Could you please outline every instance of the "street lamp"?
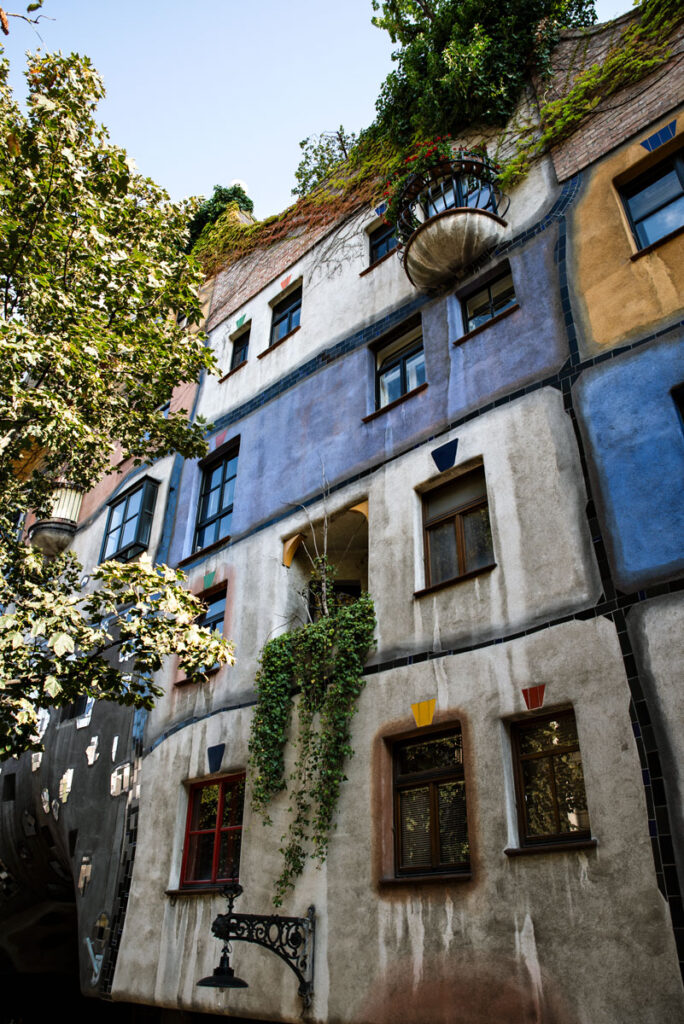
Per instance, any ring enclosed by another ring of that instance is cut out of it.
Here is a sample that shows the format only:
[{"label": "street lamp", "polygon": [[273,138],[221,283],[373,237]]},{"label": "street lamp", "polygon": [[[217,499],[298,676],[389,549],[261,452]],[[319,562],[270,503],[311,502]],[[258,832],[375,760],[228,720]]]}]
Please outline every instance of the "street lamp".
[{"label": "street lamp", "polygon": [[242,886],[237,881],[223,887],[222,894],[228,901],[227,914],[218,914],[212,925],[212,933],[224,942],[219,965],[210,976],[200,980],[197,985],[203,987],[222,988],[240,988],[249,987],[247,982],[235,976],[229,962],[230,941],[243,941],[259,945],[280,957],[293,970],[299,981],[298,993],[306,1009],[310,1006],[313,993],[315,922],[315,906],[310,906],[305,918],[274,915],[238,914],[233,911],[234,902],[243,892]]}]

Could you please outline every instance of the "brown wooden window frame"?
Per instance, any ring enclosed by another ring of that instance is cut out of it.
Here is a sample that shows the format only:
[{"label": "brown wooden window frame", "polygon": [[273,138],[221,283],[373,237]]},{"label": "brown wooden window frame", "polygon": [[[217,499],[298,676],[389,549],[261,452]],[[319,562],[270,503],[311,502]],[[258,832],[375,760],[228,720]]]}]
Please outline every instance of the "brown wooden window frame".
[{"label": "brown wooden window frame", "polygon": [[[489,516],[489,505],[486,487],[486,477],[484,481],[485,490],[484,497],[477,497],[437,515],[427,516],[427,500],[439,490],[460,482],[466,483],[469,477],[481,472],[484,478],[484,466],[476,466],[471,470],[421,494],[422,501],[426,589],[437,586],[445,586],[460,579],[464,579],[492,569],[495,565],[492,538],[491,551],[491,562],[471,570],[467,568],[465,537],[463,519],[465,515],[482,508],[486,509],[491,534],[491,520]],[[431,576],[430,535],[434,528],[453,519],[456,536],[456,551],[458,563],[458,574],[433,583]]]},{"label": "brown wooden window frame", "polygon": [[[561,831],[559,805],[557,795],[555,773],[551,772],[551,779],[557,830],[551,833],[539,834],[530,834],[529,830],[523,771],[523,763],[533,760],[549,759],[561,754],[577,752],[581,754],[575,714],[573,710],[567,708],[511,723],[511,736],[518,822],[519,842],[521,847],[532,847],[550,844],[561,844],[584,843],[591,838],[591,827],[569,831]],[[572,719],[575,727],[576,740],[547,750],[526,754],[522,752],[520,741],[523,733],[531,731],[546,722],[562,719]],[[586,804],[586,791],[583,766],[581,759],[582,781]]]},{"label": "brown wooden window frame", "polygon": [[[193,784],[189,787],[188,809],[186,823],[180,884],[182,888],[190,889],[201,887],[219,887],[231,881],[237,881],[239,877],[239,858],[236,875],[218,877],[221,837],[226,834],[238,834],[242,842],[244,802],[245,773],[236,773],[220,778],[216,778]],[[213,846],[211,879],[197,879],[188,877],[188,865],[191,843],[194,836],[214,836]],[[219,786],[219,797],[215,825],[210,829],[191,829],[195,802],[203,789]],[[231,798],[242,787],[242,803],[239,824],[227,826],[221,825],[227,792],[231,793]]]},{"label": "brown wooden window frame", "polygon": [[[463,733],[460,722],[453,722],[447,727],[428,731],[422,730],[391,742],[392,766],[395,877],[405,879],[446,875],[469,875],[471,870],[470,859],[453,864],[441,863],[439,857],[439,820],[438,787],[440,783],[456,781],[464,783],[466,813],[465,818],[466,837],[468,832],[467,795],[463,750]],[[431,863],[429,867],[421,865],[414,868],[401,866],[401,793],[425,785],[429,786],[430,816],[430,837]],[[420,772],[400,774],[399,759],[401,749],[456,734],[461,737],[462,760],[459,768],[435,768]],[[470,852],[470,841],[468,837],[468,847]]]}]

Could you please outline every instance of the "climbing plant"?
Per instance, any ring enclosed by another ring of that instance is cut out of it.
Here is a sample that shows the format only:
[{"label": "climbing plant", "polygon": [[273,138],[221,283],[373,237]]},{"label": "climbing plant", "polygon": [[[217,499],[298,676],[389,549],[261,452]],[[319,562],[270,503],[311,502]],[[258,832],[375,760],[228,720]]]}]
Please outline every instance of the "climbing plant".
[{"label": "climbing plant", "polygon": [[[279,215],[248,224],[235,203],[229,204],[213,225],[205,229],[192,250],[208,275],[248,257],[268,259],[273,246],[294,238],[308,238],[312,246],[333,225],[340,224],[369,203],[378,204],[384,182],[401,169],[406,156],[426,139],[479,127],[503,131],[532,75],[543,81],[553,70],[553,51],[563,29],[588,27],[595,21],[594,0],[510,0],[504,5],[491,4],[488,0],[373,0],[374,24],[388,32],[398,48],[393,56],[395,67],[381,87],[375,122],[350,147],[345,133],[343,147],[331,152],[316,149],[316,137],[305,141],[304,158],[297,173],[299,200]],[[512,127],[519,135],[516,152],[503,166],[499,184],[505,190],[525,175],[532,161],[569,136],[603,99],[662,66],[671,57],[669,38],[684,12],[677,0],[642,0],[634,5],[638,16],[626,26],[604,60],[584,70],[572,81],[573,68],[567,69],[569,82],[562,95],[542,104],[539,122]]]},{"label": "climbing plant", "polygon": [[665,63],[671,56],[670,38],[678,23],[684,20],[684,9],[678,0],[643,0],[638,6],[641,14],[640,19],[629,24],[619,36],[604,59],[581,72],[565,95],[547,102],[541,107],[538,124],[533,124],[521,132],[514,157],[505,165],[500,178],[501,187],[505,190],[525,176],[532,161],[571,135],[602,101],[626,86],[639,81]]},{"label": "climbing plant", "polygon": [[[333,570],[325,557],[315,558],[311,579],[323,595],[321,606],[328,611],[315,621],[270,640],[263,649],[257,680],[258,699],[250,739],[250,767],[252,778],[252,807],[270,824],[268,805],[277,794],[287,789],[290,796],[290,825],[282,840],[283,868],[274,885],[274,904],[278,906],[299,876],[309,855],[320,862],[325,861],[334,812],[342,783],[346,780],[345,763],[354,754],[350,742],[350,725],[364,683],[362,673],[364,659],[373,643],[376,621],[372,600],[366,593],[349,605],[336,604],[332,595]],[[296,694],[300,694],[296,714],[298,724],[296,762],[287,779],[284,757]]]}]

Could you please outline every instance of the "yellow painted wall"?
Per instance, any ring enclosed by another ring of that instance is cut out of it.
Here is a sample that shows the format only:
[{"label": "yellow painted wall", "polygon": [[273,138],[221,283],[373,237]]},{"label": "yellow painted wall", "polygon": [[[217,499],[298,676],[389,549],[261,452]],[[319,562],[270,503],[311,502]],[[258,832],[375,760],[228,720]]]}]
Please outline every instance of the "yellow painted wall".
[{"label": "yellow painted wall", "polygon": [[[618,186],[647,170],[684,143],[684,107],[645,129],[635,140],[624,145],[585,173],[590,176],[571,218],[572,259],[574,266],[576,309],[582,328],[581,334],[586,348],[591,351],[613,347],[672,320],[684,306],[684,232],[661,244],[652,251],[632,260],[638,249],[618,191]],[[677,122],[676,137],[650,155],[639,143],[675,118]]]}]

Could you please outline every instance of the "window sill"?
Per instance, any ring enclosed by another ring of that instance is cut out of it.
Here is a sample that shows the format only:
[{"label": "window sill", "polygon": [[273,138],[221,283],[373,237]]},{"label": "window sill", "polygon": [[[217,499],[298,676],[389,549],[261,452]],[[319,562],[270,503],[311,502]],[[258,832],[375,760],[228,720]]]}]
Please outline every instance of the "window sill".
[{"label": "window sill", "polygon": [[247,364],[247,360],[245,359],[240,363],[229,371],[223,376],[219,380],[219,384],[224,382],[228,379],[235,374]]},{"label": "window sill", "polygon": [[222,666],[217,665],[207,670],[204,674],[207,678],[207,680],[191,680],[186,677],[180,678],[174,682],[174,687],[179,687],[201,685],[201,682],[208,681],[208,678],[218,673]]},{"label": "window sill", "polygon": [[190,563],[199,557],[203,557],[224,545],[230,544],[231,536],[228,536],[212,543],[212,544],[205,547],[194,552],[190,555],[184,558],[177,563],[176,568],[182,567]]},{"label": "window sill", "polygon": [[301,325],[299,325],[293,329],[265,350],[257,355],[257,359],[262,359],[281,345],[301,329]]},{"label": "window sill", "polygon": [[377,267],[386,261],[397,252],[399,247],[397,246],[360,272],[358,276],[362,277],[370,273]]},{"label": "window sill", "polygon": [[366,423],[371,421],[383,414],[393,409],[413,397],[426,390],[428,386],[428,381],[424,383],[401,396],[392,402],[376,410],[362,418],[362,422]]},{"label": "window sill", "polygon": [[482,574],[490,572],[497,567],[497,563],[492,563],[460,576],[448,579],[414,592],[413,597],[418,598],[435,592],[463,581],[469,580]]},{"label": "window sill", "polygon": [[680,225],[679,227],[656,241],[634,253],[630,256],[630,260],[634,261],[644,256],[649,254],[662,245],[684,233],[684,225]]},{"label": "window sill", "polygon": [[452,344],[458,346],[503,320],[520,309],[520,305],[516,302],[515,304],[489,320],[485,323],[477,327],[455,340]]},{"label": "window sill", "polygon": [[379,885],[382,887],[402,886],[415,884],[436,883],[442,884],[456,882],[466,882],[471,880],[473,876],[471,871],[465,871],[467,872],[431,874],[418,874],[410,876],[388,876],[379,878]]},{"label": "window sill", "polygon": [[563,841],[554,843],[543,843],[523,847],[513,848],[506,848],[504,852],[506,856],[513,857],[531,855],[540,853],[563,852],[570,852],[583,849],[596,848],[598,845],[598,840],[591,838],[586,839]]},{"label": "window sill", "polygon": [[172,905],[179,898],[203,896],[221,895],[223,888],[230,882],[223,882],[213,885],[200,885],[190,888],[167,889],[164,895],[170,898]]}]

